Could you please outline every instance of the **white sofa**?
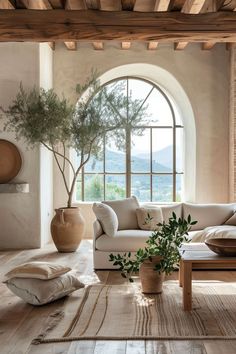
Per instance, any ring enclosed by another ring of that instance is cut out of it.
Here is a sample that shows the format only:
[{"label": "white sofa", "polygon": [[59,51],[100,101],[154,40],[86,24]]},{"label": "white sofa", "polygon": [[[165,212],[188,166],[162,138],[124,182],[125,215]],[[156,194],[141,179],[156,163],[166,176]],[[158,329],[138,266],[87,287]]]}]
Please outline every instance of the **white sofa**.
[{"label": "white sofa", "polygon": [[[198,220],[197,224],[192,226],[191,230],[189,233],[190,242],[205,242],[205,235],[208,235],[211,228],[213,233],[216,237],[220,235],[223,237],[236,237],[236,224],[235,220],[231,223],[227,224],[228,219],[236,219],[236,214],[234,214],[236,209],[236,204],[203,204],[181,203],[160,204],[156,203],[143,203],[141,207],[153,207],[158,206],[162,209],[163,221],[167,222],[174,211],[177,216],[186,218],[190,214],[193,220]],[[147,231],[136,228],[118,229],[114,237],[108,236],[104,232],[100,222],[96,219],[94,223],[93,258],[94,256],[94,269],[116,269],[109,260],[109,254],[113,253],[114,254],[126,252],[135,252],[139,247],[144,247],[147,239],[150,235],[152,231]],[[222,236],[222,232],[226,232],[226,236]],[[136,214],[132,214],[132,218],[134,218]],[[120,214],[117,219],[121,218]]]}]

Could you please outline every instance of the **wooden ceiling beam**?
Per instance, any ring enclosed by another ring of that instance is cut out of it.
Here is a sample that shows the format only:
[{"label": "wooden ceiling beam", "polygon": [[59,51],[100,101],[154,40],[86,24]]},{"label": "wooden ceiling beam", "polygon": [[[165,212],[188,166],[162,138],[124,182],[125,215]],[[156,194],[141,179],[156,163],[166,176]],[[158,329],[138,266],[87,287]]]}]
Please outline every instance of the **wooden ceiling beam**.
[{"label": "wooden ceiling beam", "polygon": [[103,50],[104,48],[103,42],[94,42],[92,43],[95,50]]},{"label": "wooden ceiling beam", "polygon": [[174,42],[183,41],[202,42],[208,41],[229,42],[236,42],[236,12],[221,12],[192,15],[185,14],[177,12],[154,12],[150,13],[130,12],[115,12],[84,10],[52,10],[44,11],[30,10],[8,11],[2,10],[0,13],[0,41],[36,41],[40,42],[59,41],[97,41],[114,40],[127,42],[132,41],[151,41]]},{"label": "wooden ceiling beam", "polygon": [[74,41],[65,41],[64,43],[68,50],[74,51],[77,50],[77,43]]},{"label": "wooden ceiling beam", "polygon": [[66,0],[65,7],[65,9],[70,10],[83,10],[87,9],[86,1],[84,0]]},{"label": "wooden ceiling beam", "polygon": [[167,11],[168,9],[170,4],[170,0],[156,0],[155,3],[154,7],[154,11],[160,11],[158,12]]},{"label": "wooden ceiling beam", "polygon": [[9,0],[1,0],[0,3],[0,9],[10,10],[14,10],[15,8]]},{"label": "wooden ceiling beam", "polygon": [[[185,0],[185,2],[182,8],[181,12],[187,14],[198,14],[201,10],[205,2],[205,0]],[[174,48],[176,50],[183,50],[188,44],[188,42],[178,42],[180,43],[175,43]]]},{"label": "wooden ceiling beam", "polygon": [[217,42],[211,41],[207,42],[202,43],[202,50],[211,50],[214,46],[216,43]]},{"label": "wooden ceiling beam", "polygon": [[152,41],[148,43],[147,49],[150,50],[156,50],[158,46],[158,42],[154,41]]},{"label": "wooden ceiling beam", "polygon": [[121,44],[121,48],[124,50],[127,50],[131,48],[131,42],[122,42]]},{"label": "wooden ceiling beam", "polygon": [[50,10],[53,8],[48,0],[21,0],[21,1],[27,9],[36,10]]}]

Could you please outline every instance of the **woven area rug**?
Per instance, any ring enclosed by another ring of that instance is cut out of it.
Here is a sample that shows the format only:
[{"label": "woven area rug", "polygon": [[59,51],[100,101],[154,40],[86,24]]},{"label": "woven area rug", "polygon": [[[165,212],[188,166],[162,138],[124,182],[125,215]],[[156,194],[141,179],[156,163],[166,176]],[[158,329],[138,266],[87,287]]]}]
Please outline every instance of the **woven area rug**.
[{"label": "woven area rug", "polygon": [[[34,340],[34,344],[88,339],[92,340],[102,340],[169,339],[236,339],[236,283],[227,283],[214,281],[194,283],[193,288],[193,310],[189,312],[183,311],[182,304],[182,290],[176,281],[166,281],[164,285],[163,293],[158,295],[142,295],[139,284],[115,285],[94,285],[86,287],[72,302],[71,306],[65,306],[63,318],[61,312],[52,315],[48,324],[38,338]],[[57,324],[57,314],[60,318]]]}]

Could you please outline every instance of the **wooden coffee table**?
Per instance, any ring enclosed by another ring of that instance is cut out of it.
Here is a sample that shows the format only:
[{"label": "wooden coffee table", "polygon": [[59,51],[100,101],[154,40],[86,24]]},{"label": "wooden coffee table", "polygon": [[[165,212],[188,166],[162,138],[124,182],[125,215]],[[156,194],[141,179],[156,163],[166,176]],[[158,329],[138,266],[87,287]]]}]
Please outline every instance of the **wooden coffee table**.
[{"label": "wooden coffee table", "polygon": [[189,311],[192,309],[192,270],[195,269],[214,269],[212,270],[221,269],[236,269],[236,257],[226,257],[220,256],[211,251],[207,247],[200,247],[200,248],[188,245],[188,247],[183,251],[180,264],[179,275],[179,284],[183,289],[183,306],[184,310]]}]

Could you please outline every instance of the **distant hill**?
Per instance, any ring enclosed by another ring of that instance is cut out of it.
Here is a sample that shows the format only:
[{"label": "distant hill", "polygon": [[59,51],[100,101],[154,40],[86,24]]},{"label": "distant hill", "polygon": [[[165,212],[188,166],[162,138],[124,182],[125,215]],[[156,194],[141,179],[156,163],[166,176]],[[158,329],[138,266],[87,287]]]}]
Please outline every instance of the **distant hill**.
[{"label": "distant hill", "polygon": [[[125,154],[120,152],[116,152],[111,150],[106,150],[106,170],[113,172],[125,172]],[[141,154],[137,156],[132,156],[132,172],[150,172],[150,162],[148,154]],[[95,161],[92,157],[89,162],[85,165],[86,172],[98,172],[98,173],[103,171],[103,166],[102,161]],[[153,170],[156,172],[171,172],[172,168],[172,163],[168,161],[166,162],[162,159],[167,164],[161,163],[155,161],[153,164]],[[158,155],[159,157],[159,152]]]},{"label": "distant hill", "polygon": [[[165,166],[170,169],[172,169],[173,163],[172,155],[173,151],[173,147],[171,146],[167,146],[167,147],[159,151],[154,151],[152,155],[153,155],[153,159],[159,163],[160,165]],[[177,155],[176,160],[177,170],[181,168],[181,162],[180,158],[177,153]],[[139,156],[137,157],[144,159],[148,158],[149,155],[146,153],[142,153],[137,155]]]}]

